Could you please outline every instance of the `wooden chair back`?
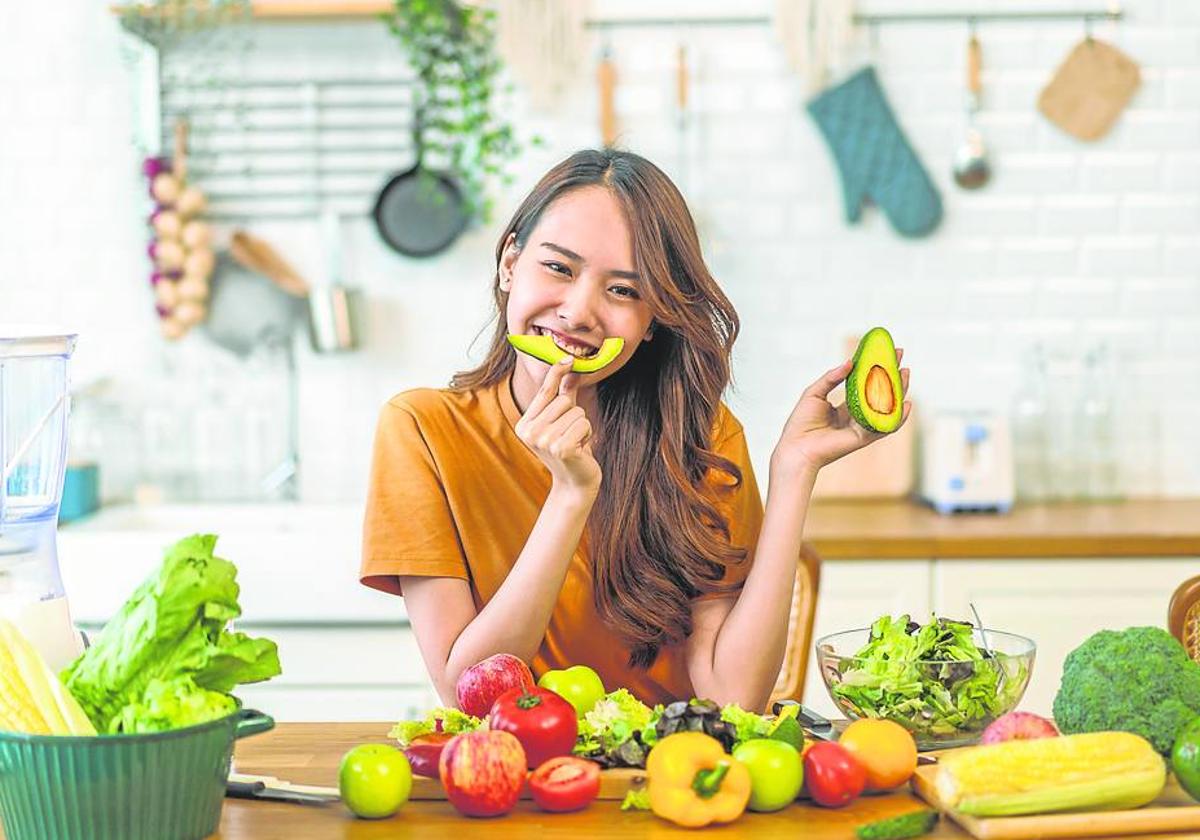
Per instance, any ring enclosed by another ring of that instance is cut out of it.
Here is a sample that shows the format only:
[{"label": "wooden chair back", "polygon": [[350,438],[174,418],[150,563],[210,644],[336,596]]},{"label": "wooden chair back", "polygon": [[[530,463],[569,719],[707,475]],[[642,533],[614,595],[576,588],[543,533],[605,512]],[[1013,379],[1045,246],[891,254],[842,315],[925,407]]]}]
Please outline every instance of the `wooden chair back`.
[{"label": "wooden chair back", "polygon": [[1176,590],[1171,599],[1168,610],[1168,626],[1171,633],[1183,644],[1189,655],[1194,660],[1200,662],[1200,575],[1183,582]]},{"label": "wooden chair back", "polygon": [[819,586],[821,558],[809,543],[802,543],[792,601],[787,644],[782,668],[768,704],[768,713],[774,702],[784,699],[801,700],[804,687],[807,667],[811,652]]}]

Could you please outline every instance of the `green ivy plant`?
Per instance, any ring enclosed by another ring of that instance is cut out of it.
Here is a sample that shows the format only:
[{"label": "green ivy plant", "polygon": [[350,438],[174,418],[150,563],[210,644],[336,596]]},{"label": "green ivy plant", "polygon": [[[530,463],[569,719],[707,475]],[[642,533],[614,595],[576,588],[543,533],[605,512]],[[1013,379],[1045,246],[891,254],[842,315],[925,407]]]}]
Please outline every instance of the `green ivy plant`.
[{"label": "green ivy plant", "polygon": [[486,186],[495,178],[506,184],[512,181],[506,169],[522,150],[511,125],[497,113],[497,83],[502,64],[496,52],[495,11],[450,0],[394,0],[394,10],[383,19],[403,47],[418,79],[415,99],[416,141],[422,165],[431,152],[459,184],[468,210],[475,219],[489,220],[493,205]]}]

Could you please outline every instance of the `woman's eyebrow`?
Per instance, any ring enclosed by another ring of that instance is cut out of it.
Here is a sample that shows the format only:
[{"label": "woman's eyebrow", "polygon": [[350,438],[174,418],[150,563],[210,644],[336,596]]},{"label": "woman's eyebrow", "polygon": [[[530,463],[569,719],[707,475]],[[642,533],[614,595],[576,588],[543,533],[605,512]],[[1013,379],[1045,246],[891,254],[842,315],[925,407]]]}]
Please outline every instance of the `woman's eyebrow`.
[{"label": "woman's eyebrow", "polygon": [[[559,253],[570,259],[582,264],[587,262],[582,256],[564,247],[552,242],[544,241],[541,245]],[[612,270],[607,273],[611,276],[636,281],[640,281],[640,277],[635,271]]]}]

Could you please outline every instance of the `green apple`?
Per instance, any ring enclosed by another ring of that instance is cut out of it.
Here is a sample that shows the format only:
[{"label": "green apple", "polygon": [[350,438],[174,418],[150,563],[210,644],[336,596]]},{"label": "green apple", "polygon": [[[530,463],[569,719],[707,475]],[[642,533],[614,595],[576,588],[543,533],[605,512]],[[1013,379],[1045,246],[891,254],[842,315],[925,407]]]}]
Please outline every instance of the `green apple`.
[{"label": "green apple", "polygon": [[592,709],[596,702],[605,696],[605,688],[598,674],[592,669],[584,665],[577,665],[565,669],[546,671],[537,682],[538,686],[557,693],[569,702],[576,709],[577,717],[581,718]]},{"label": "green apple", "polygon": [[734,750],[733,757],[744,764],[748,768],[751,778],[751,793],[748,805],[749,810],[761,812],[777,811],[791,803],[800,793],[803,781],[803,765],[800,752],[788,742],[767,738],[746,740]]},{"label": "green apple", "polygon": [[388,744],[368,743],[354,747],[344,755],[339,767],[338,786],[342,801],[351,812],[361,818],[378,819],[391,816],[408,800],[412,786],[412,774],[409,761],[401,751]]}]

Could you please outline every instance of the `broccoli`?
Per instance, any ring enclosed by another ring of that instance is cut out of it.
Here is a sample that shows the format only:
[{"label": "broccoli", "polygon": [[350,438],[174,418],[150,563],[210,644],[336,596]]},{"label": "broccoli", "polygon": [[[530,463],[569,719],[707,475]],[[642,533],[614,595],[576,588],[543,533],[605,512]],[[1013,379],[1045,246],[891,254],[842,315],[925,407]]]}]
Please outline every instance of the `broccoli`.
[{"label": "broccoli", "polygon": [[1191,660],[1183,646],[1165,630],[1155,627],[1135,627],[1120,631],[1105,630],[1095,633],[1065,658],[1060,688],[1053,703],[1054,718],[1063,734],[1113,730],[1128,731],[1144,737],[1162,754],[1169,754],[1179,729],[1200,715],[1200,664]]}]

